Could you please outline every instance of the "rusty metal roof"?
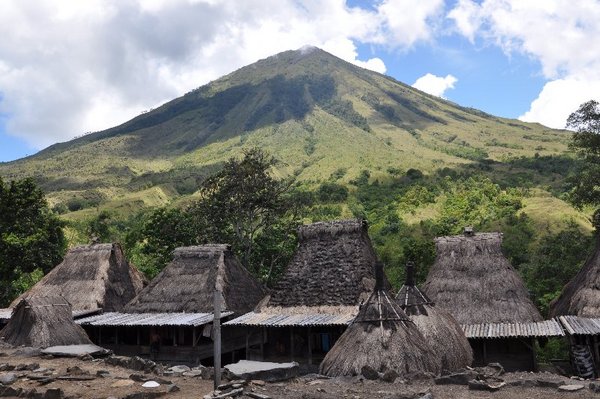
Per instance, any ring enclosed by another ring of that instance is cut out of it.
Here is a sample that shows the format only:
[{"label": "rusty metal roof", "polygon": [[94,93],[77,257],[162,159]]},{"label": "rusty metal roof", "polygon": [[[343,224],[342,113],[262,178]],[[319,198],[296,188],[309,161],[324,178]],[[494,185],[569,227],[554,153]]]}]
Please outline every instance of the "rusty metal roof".
[{"label": "rusty metal roof", "polygon": [[568,335],[600,335],[600,318],[587,318],[576,316],[570,315],[565,316],[559,316],[558,319],[564,328]]},{"label": "rusty metal roof", "polygon": [[343,325],[348,325],[353,321],[356,316],[354,313],[341,313],[337,314],[319,313],[300,314],[272,313],[264,313],[250,312],[223,324],[226,325],[262,326],[277,327],[300,326],[320,326]]},{"label": "rusty metal roof", "polygon": [[547,320],[542,322],[520,323],[488,323],[468,325],[461,325],[466,337],[471,339],[494,338],[541,337],[552,337],[565,336],[564,332],[559,323],[555,320]]},{"label": "rusty metal roof", "polygon": [[[129,313],[111,312],[102,314],[83,318],[75,321],[78,325],[103,326],[199,326],[213,322],[213,313]],[[232,315],[234,312],[221,312],[221,318]]]}]

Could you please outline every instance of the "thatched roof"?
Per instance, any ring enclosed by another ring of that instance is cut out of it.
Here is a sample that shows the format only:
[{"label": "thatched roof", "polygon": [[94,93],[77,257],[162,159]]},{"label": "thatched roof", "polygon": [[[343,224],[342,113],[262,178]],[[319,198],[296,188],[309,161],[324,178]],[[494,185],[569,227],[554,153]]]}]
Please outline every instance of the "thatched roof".
[{"label": "thatched roof", "polygon": [[346,376],[359,375],[364,366],[369,366],[377,371],[384,372],[388,370],[393,370],[402,375],[414,372],[432,372],[437,374],[442,370],[439,358],[434,354],[424,337],[384,288],[382,266],[375,288],[368,299],[362,306],[356,318],[327,354],[320,366],[320,373],[329,376]]},{"label": "thatched roof", "polygon": [[437,257],[422,288],[429,298],[441,308],[448,311],[461,324],[516,322],[524,323],[541,321],[542,317],[530,299],[524,283],[501,252],[502,233],[474,233],[476,234],[444,237],[440,237],[435,240]]},{"label": "thatched roof", "polygon": [[473,358],[472,349],[461,327],[450,313],[435,306],[433,302],[415,285],[414,270],[414,265],[410,262],[407,266],[406,281],[398,293],[396,299],[400,306],[414,323],[433,349],[435,353],[440,359],[443,370],[452,371],[462,369],[471,365]]},{"label": "thatched roof", "polygon": [[121,247],[118,243],[96,244],[76,247],[67,253],[62,263],[57,266],[32,288],[10,304],[12,308],[23,298],[61,295],[71,304],[74,311],[90,310],[100,308],[106,311],[118,311],[141,291],[145,283],[143,275],[134,267],[127,262]]},{"label": "thatched roof", "polygon": [[22,345],[43,348],[51,346],[66,345],[91,344],[91,342],[83,329],[73,322],[70,304],[63,297],[44,297],[37,296],[29,298],[23,298],[14,308],[10,321],[0,332],[0,339],[14,346]]},{"label": "thatched roof", "polygon": [[237,260],[229,245],[219,244],[195,246],[177,248],[173,253],[173,259],[157,277],[133,300],[125,307],[124,311],[130,313],[171,313],[175,312],[198,313],[213,313],[213,297],[215,289],[219,287],[223,294],[223,310],[230,310],[237,314],[249,311],[264,297],[265,292],[262,286]]},{"label": "thatched roof", "polygon": [[565,285],[560,296],[550,304],[550,317],[554,317],[564,315],[576,315],[581,317],[594,318],[600,317],[600,235],[598,235],[595,251],[587,260],[584,265],[571,281]]},{"label": "thatched roof", "polygon": [[283,275],[274,288],[269,298],[261,303],[264,307],[304,308],[328,306],[355,307],[367,298],[374,288],[374,268],[376,256],[368,235],[368,227],[366,222],[361,220],[345,220],[329,222],[318,222],[300,227],[298,232],[299,244],[295,254]]}]

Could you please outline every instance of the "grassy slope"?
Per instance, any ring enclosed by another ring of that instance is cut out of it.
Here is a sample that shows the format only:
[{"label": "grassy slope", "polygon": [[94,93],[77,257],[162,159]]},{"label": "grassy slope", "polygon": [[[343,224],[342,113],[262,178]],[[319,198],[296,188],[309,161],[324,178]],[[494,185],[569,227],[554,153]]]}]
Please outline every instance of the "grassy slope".
[{"label": "grassy slope", "polygon": [[[405,171],[412,167],[430,173],[442,167],[463,168],[477,159],[486,158],[500,162],[493,167],[498,175],[516,171],[502,163],[518,157],[557,154],[567,151],[568,133],[518,121],[499,118],[428,95],[385,76],[358,68],[319,50],[308,53],[285,52],[239,70],[120,126],[52,147],[26,159],[0,165],[0,175],[6,178],[34,176],[40,181],[53,205],[66,202],[71,198],[93,196],[100,199],[100,205],[65,215],[73,220],[88,217],[104,208],[126,215],[142,207],[162,205],[181,198],[177,188],[180,181],[212,172],[218,164],[252,146],[259,146],[283,161],[274,172],[282,177],[294,174],[311,187],[326,179],[339,169],[347,170],[340,182],[348,182],[365,169],[371,171],[371,179],[386,179],[389,167]],[[549,194],[546,189],[538,189],[526,203],[527,212],[540,218],[549,210],[574,217],[585,224],[584,216]],[[433,208],[403,217],[416,222],[434,212]],[[345,104],[351,104],[349,114],[335,113]],[[364,117],[369,129],[356,122]],[[334,91],[326,92],[329,83]]]}]

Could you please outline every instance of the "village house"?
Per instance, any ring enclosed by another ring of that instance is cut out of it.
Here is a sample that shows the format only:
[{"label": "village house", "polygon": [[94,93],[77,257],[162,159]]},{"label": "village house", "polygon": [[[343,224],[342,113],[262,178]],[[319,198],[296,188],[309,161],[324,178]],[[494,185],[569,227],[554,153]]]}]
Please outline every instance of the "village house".
[{"label": "village house", "polygon": [[501,249],[502,233],[475,233],[468,227],[462,235],[436,238],[436,259],[422,288],[423,292],[441,309],[448,311],[462,327],[473,349],[474,357],[474,365],[479,366],[494,362],[500,362],[506,370],[536,370],[535,339],[543,341],[549,337],[563,336],[564,334],[559,324],[554,320],[544,320],[538,310],[530,299],[524,283],[503,254]]},{"label": "village house", "polygon": [[[123,355],[136,355],[150,357],[155,360],[168,363],[212,364],[213,351],[212,328],[215,290],[220,293],[221,315],[223,321],[251,310],[265,294],[263,287],[237,260],[229,245],[218,244],[177,248],[173,253],[173,259],[121,312],[109,312],[76,320],[87,331],[94,343]],[[229,356],[228,361],[235,361],[235,350],[242,350],[240,356],[245,356],[246,334],[238,329],[224,329],[222,333],[222,354]]]},{"label": "village house", "polygon": [[[318,365],[356,316],[360,305],[368,299],[375,285],[374,269],[377,258],[368,235],[368,224],[362,220],[343,220],[328,222],[319,222],[299,227],[298,234],[299,244],[292,260],[270,294],[263,299],[255,310],[225,323],[225,327],[244,327],[249,338],[259,337],[265,344],[247,346],[247,358],[254,360],[285,361],[293,360],[308,365]],[[384,280],[385,289],[390,289],[389,283]]]}]

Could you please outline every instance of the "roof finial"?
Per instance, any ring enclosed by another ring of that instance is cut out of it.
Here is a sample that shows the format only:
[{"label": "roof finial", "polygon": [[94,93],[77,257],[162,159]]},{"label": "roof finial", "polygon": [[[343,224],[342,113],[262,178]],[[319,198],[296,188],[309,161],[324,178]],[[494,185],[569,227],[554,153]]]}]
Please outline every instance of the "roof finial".
[{"label": "roof finial", "polygon": [[406,264],[406,276],[405,285],[408,286],[415,286],[415,265],[413,261],[408,261]]}]

